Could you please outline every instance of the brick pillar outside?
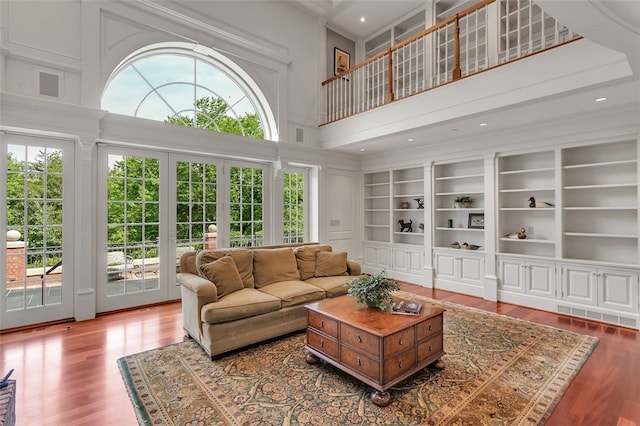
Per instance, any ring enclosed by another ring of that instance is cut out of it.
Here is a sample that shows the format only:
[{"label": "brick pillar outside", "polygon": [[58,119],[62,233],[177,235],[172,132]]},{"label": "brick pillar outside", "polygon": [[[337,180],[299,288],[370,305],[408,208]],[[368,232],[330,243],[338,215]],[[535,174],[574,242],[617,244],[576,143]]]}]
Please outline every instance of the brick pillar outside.
[{"label": "brick pillar outside", "polygon": [[204,234],[204,249],[213,249],[217,248],[217,226],[213,224],[211,224],[208,228],[209,232]]},{"label": "brick pillar outside", "polygon": [[6,261],[6,283],[24,281],[26,277],[25,262],[25,250],[26,244],[22,241],[17,241],[22,237],[18,231],[8,231],[6,245],[7,252]]}]

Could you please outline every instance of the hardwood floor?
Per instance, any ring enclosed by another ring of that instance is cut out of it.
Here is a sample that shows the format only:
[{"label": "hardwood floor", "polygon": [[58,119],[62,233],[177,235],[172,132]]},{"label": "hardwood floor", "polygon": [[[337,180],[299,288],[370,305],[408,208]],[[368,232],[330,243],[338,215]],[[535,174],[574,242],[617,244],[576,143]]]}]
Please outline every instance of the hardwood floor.
[{"label": "hardwood floor", "polygon": [[[89,321],[55,325],[0,335],[0,375],[14,367],[13,378],[17,380],[17,425],[137,425],[135,415],[117,366],[117,359],[123,356],[182,341],[183,337],[180,302],[105,315]],[[563,316],[503,303],[496,303],[469,296],[402,283],[403,290],[526,320],[596,336],[600,339],[600,343],[572,383],[547,423],[552,426],[599,425],[640,426],[640,333],[632,330]]]}]

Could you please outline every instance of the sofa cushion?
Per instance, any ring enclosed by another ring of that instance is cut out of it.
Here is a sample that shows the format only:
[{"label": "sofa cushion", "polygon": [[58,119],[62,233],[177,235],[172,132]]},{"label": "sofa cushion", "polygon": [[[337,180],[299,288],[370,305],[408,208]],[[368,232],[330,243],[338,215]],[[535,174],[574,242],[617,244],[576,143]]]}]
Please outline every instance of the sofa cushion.
[{"label": "sofa cushion", "polygon": [[255,289],[244,288],[226,296],[216,302],[209,303],[203,306],[201,312],[201,321],[211,324],[221,323],[254,316],[278,310],[281,308],[281,302],[278,298]]},{"label": "sofa cushion", "polygon": [[317,287],[302,281],[296,280],[291,280],[287,281],[282,281],[271,283],[260,288],[259,291],[267,293],[280,299],[283,308],[298,305],[304,304],[320,300],[325,298],[325,291]]},{"label": "sofa cushion", "polygon": [[323,289],[326,293],[326,298],[331,298],[343,295],[347,293],[348,287],[344,285],[356,277],[347,275],[342,276],[320,277],[311,278],[305,281],[307,283],[318,287]]},{"label": "sofa cushion", "polygon": [[297,267],[296,259],[292,248],[283,248],[281,249],[254,249],[253,254],[253,271],[256,289],[272,283],[282,281],[299,280],[300,276]]},{"label": "sofa cushion", "polygon": [[245,288],[254,288],[253,263],[253,251],[249,249],[226,249],[224,250],[208,250],[200,251],[196,257],[196,266],[202,276],[201,267],[208,263],[219,259],[227,255],[231,256],[235,263]]},{"label": "sofa cushion", "polygon": [[346,275],[347,273],[347,252],[317,252],[316,257],[316,262],[315,277],[322,277]]},{"label": "sofa cushion", "polygon": [[208,279],[216,285],[218,299],[241,289],[244,287],[234,261],[231,256],[225,256],[219,259],[201,266],[201,269],[207,279]]},{"label": "sofa cushion", "polygon": [[309,246],[303,246],[297,247],[294,251],[301,280],[305,280],[314,276],[315,276],[316,262],[316,252],[330,252],[332,249],[330,245],[311,245]]}]

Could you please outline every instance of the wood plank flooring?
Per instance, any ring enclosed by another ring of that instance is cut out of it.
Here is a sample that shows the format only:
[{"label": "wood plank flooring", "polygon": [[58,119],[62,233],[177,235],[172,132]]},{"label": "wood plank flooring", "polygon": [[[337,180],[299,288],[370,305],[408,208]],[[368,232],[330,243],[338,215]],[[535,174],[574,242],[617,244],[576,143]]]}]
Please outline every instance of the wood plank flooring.
[{"label": "wood plank flooring", "polygon": [[[54,325],[0,335],[0,376],[14,367],[13,378],[17,380],[17,425],[116,425],[121,426],[137,424],[132,406],[117,367],[117,359],[123,356],[182,341],[183,335],[180,302],[167,304],[100,316],[94,320]],[[600,339],[599,345],[572,383],[547,423],[552,426],[581,425],[592,425],[640,426],[640,333],[632,330],[554,314],[509,304],[491,302],[479,298],[402,283],[403,290],[526,320],[596,336]]]}]

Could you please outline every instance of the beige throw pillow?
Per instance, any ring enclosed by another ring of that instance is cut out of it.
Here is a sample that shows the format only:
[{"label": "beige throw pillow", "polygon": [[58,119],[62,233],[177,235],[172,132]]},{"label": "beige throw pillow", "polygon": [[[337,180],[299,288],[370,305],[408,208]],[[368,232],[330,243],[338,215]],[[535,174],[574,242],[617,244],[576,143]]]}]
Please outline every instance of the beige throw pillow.
[{"label": "beige throw pillow", "polygon": [[211,262],[230,255],[234,261],[245,288],[254,288],[253,265],[253,254],[251,249],[233,249],[231,250],[210,251],[204,252],[200,255],[200,265],[204,265]]},{"label": "beige throw pillow", "polygon": [[309,246],[302,246],[298,247],[294,250],[296,257],[297,264],[301,280],[305,280],[315,276],[316,262],[316,253],[320,251],[327,252],[331,252],[331,246],[327,245],[313,245]]},{"label": "beige throw pillow", "polygon": [[299,280],[300,276],[297,267],[296,258],[291,248],[283,248],[281,249],[254,249],[253,254],[253,258],[255,287],[259,288],[274,282],[293,280]]},{"label": "beige throw pillow", "polygon": [[334,276],[347,275],[347,252],[316,252],[316,263],[315,276],[318,277]]},{"label": "beige throw pillow", "polygon": [[234,261],[231,256],[225,256],[219,259],[201,266],[201,270],[207,278],[216,285],[217,291],[217,297],[221,298],[227,295],[244,288],[242,281]]}]

